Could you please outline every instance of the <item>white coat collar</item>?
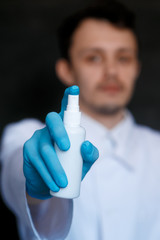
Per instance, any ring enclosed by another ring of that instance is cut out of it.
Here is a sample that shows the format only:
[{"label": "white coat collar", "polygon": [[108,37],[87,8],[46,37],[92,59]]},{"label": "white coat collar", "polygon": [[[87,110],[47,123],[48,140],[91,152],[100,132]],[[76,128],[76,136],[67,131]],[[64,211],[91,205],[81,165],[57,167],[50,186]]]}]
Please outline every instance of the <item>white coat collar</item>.
[{"label": "white coat collar", "polygon": [[131,162],[131,158],[129,155],[130,150],[133,145],[134,140],[133,135],[133,131],[135,123],[134,119],[131,113],[127,110],[126,109],[125,116],[114,128],[110,130],[100,123],[87,115],[83,113],[82,114],[82,126],[84,126],[89,133],[89,139],[87,140],[91,140],[97,147],[100,151],[100,154],[103,153],[105,146],[105,140],[109,138],[109,140],[113,146],[113,158],[129,170],[133,170],[134,163]]}]

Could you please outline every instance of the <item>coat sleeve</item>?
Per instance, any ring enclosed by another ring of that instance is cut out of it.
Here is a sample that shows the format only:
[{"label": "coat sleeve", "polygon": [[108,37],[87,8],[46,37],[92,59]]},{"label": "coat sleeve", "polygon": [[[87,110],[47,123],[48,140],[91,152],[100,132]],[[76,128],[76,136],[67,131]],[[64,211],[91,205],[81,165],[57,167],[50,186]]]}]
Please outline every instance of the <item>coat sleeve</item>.
[{"label": "coat sleeve", "polygon": [[45,200],[38,205],[29,206],[26,199],[25,178],[23,174],[23,145],[25,141],[31,137],[34,131],[45,126],[40,122],[36,120],[32,119],[28,119],[12,124],[8,125],[4,130],[1,140],[1,150],[0,154],[1,166],[1,192],[3,200],[10,209],[15,215],[17,219],[18,227],[21,239],[27,240],[30,239],[46,239],[50,240],[55,239],[64,239],[67,235],[69,231],[72,219],[73,204],[72,200],[56,198],[52,198],[48,200]]}]

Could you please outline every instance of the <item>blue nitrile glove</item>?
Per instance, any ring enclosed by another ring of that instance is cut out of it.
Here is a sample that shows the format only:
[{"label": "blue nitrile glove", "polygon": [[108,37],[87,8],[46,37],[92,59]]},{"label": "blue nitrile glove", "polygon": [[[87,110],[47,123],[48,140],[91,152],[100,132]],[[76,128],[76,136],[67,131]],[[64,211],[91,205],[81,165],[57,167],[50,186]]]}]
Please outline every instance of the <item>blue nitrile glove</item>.
[{"label": "blue nitrile glove", "polygon": [[[68,94],[74,95],[79,93],[79,89],[77,86],[73,86],[66,89],[62,100],[61,113],[52,112],[47,115],[46,120],[46,127],[42,129],[36,131],[33,135],[24,145],[23,151],[24,161],[23,168],[24,174],[26,178],[26,190],[29,195],[35,198],[40,199],[46,199],[51,197],[50,190],[57,192],[61,188],[66,187],[68,183],[66,175],[60,163],[53,147],[55,142],[62,151],[67,151],[70,146],[69,138],[65,129],[62,121],[64,112],[67,106]],[[86,174],[99,155],[98,150],[88,141],[84,141],[81,147],[81,152],[83,161],[82,180]]]}]

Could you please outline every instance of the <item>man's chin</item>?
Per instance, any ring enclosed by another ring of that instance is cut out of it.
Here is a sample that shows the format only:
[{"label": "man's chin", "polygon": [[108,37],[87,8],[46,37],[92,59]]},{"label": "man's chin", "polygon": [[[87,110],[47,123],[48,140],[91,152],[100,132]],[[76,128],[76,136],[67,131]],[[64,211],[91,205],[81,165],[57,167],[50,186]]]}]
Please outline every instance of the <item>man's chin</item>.
[{"label": "man's chin", "polygon": [[92,111],[94,111],[96,113],[103,115],[113,116],[116,115],[123,110],[124,110],[125,107],[123,106],[92,106]]}]

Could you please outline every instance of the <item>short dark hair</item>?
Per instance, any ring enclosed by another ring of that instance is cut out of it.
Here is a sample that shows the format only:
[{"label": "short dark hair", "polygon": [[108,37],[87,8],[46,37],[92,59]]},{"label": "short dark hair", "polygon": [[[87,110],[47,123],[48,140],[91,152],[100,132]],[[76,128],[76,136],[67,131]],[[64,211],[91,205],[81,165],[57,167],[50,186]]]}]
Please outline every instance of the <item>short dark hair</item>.
[{"label": "short dark hair", "polygon": [[69,49],[71,45],[72,41],[72,37],[75,31],[82,21],[89,18],[92,18],[100,20],[104,20],[108,21],[114,25],[119,28],[126,28],[131,30],[136,35],[137,35],[135,29],[135,14],[124,5],[123,4],[116,1],[110,1],[104,4],[98,4],[88,7],[85,9],[79,11],[73,15],[70,16],[64,20],[58,29],[57,34],[60,51],[61,57],[62,57],[68,60],[70,59],[69,54]]}]

